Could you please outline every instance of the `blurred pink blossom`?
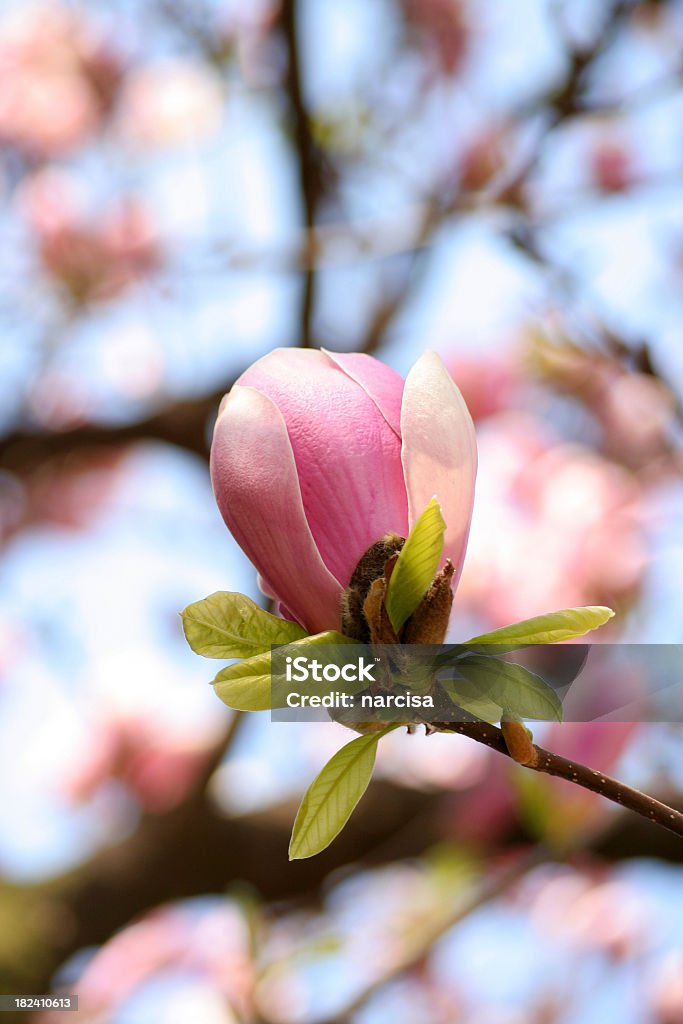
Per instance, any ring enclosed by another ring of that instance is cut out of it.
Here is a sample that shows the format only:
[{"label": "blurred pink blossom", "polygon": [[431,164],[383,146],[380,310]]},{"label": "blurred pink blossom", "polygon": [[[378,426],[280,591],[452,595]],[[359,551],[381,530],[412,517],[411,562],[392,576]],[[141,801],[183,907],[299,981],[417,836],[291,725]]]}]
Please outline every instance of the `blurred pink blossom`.
[{"label": "blurred pink blossom", "polygon": [[499,350],[485,355],[466,352],[459,352],[447,361],[447,365],[463,396],[475,423],[521,403],[520,393],[528,386],[528,381],[524,376],[519,356],[516,352]]},{"label": "blurred pink blossom", "polygon": [[16,146],[32,157],[44,158],[61,154],[81,144],[96,130],[113,102],[121,71],[118,57],[93,26],[74,10],[56,2],[28,3],[16,9],[0,21],[0,140]]},{"label": "blurred pink blossom", "polygon": [[87,800],[112,777],[118,779],[132,791],[147,812],[162,813],[177,805],[184,798],[206,762],[209,748],[205,737],[184,736],[168,730],[146,717],[114,715],[95,722],[89,730],[87,741],[80,749],[74,749],[73,767],[60,784],[61,791],[72,800]]},{"label": "blurred pink blossom", "polygon": [[617,193],[626,191],[637,183],[639,176],[634,165],[633,155],[626,143],[616,139],[605,137],[597,141],[589,156],[589,165],[591,177],[594,184],[600,191],[608,193]]},{"label": "blurred pink blossom", "polygon": [[28,223],[33,230],[40,260],[45,270],[65,288],[74,302],[80,303],[116,297],[134,282],[145,277],[159,265],[161,258],[155,227],[147,210],[135,199],[125,198],[116,205],[95,214],[86,210],[79,196],[77,186],[65,173],[47,168],[36,173],[25,182],[21,190],[20,201]]},{"label": "blurred pink blossom", "polygon": [[646,942],[651,911],[635,887],[617,879],[593,879],[589,876],[572,871],[560,871],[540,887],[531,905],[531,918],[545,937],[556,936],[564,939],[582,950],[591,949],[603,951],[616,960],[642,952]]},{"label": "blurred pink blossom", "polygon": [[601,429],[601,447],[605,452],[626,465],[636,468],[645,467],[650,474],[661,462],[664,469],[669,452],[670,435],[675,414],[676,400],[664,382],[653,375],[623,368],[619,361],[598,352],[583,349],[571,342],[553,343],[535,334],[530,340],[529,351],[530,367],[541,380],[559,392],[577,398],[590,412]]},{"label": "blurred pink blossom", "polygon": [[[179,905],[159,908],[117,934],[102,946],[88,962],[76,985],[79,996],[79,1014],[112,1013],[140,987],[159,972],[175,968],[191,973],[216,989],[240,1017],[251,1013],[251,995],[254,983],[254,969],[250,958],[248,929],[242,915],[227,903],[206,908]],[[49,1014],[40,1018],[45,1022],[51,1019]]]},{"label": "blurred pink blossom", "polygon": [[481,464],[479,491],[480,499],[458,599],[490,628],[559,608],[591,604],[622,605],[633,597],[645,566],[645,544],[640,521],[641,492],[637,480],[620,466],[581,446],[557,442],[540,421],[525,415],[507,413],[485,420],[478,433]]},{"label": "blurred pink blossom", "polygon": [[470,37],[470,27],[463,0],[402,0],[405,17],[409,26],[416,30],[425,49],[435,60],[440,71],[446,74],[451,74],[459,70],[467,54]]},{"label": "blurred pink blossom", "polygon": [[665,958],[652,970],[649,985],[649,998],[652,1015],[651,1019],[654,1024],[683,1024],[683,951],[674,951]]},{"label": "blurred pink blossom", "polygon": [[222,84],[216,72],[206,64],[183,58],[168,58],[134,68],[127,75],[122,94],[120,112],[120,129],[125,138],[142,147],[158,148],[199,142],[215,133],[220,126],[224,103]]},{"label": "blurred pink blossom", "polygon": [[466,191],[480,191],[497,178],[505,167],[507,156],[507,144],[504,135],[496,128],[485,128],[466,145],[460,155],[459,166],[460,187]]},{"label": "blurred pink blossom", "polygon": [[49,523],[76,530],[83,529],[109,502],[120,483],[120,472],[127,454],[127,448],[121,447],[71,455],[61,460],[51,460],[38,466],[36,470],[25,479],[25,503],[22,526],[32,523]]},{"label": "blurred pink blossom", "polygon": [[485,193],[494,196],[497,203],[524,208],[526,204],[525,180],[520,163],[519,140],[511,124],[495,121],[481,126],[465,144],[457,155],[456,172],[460,190],[465,193]]}]

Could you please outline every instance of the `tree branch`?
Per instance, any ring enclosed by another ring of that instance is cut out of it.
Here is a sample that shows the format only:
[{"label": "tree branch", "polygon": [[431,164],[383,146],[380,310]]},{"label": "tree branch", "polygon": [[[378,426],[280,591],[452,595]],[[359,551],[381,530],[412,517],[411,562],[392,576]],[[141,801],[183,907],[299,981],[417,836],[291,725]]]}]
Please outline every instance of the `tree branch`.
[{"label": "tree branch", "polygon": [[[605,774],[551,752],[534,744],[530,744],[531,750],[529,760],[517,763],[534,771],[561,778],[604,797],[640,815],[683,838],[683,813]],[[463,712],[463,721],[438,723],[432,727],[441,732],[453,732],[466,736],[512,758],[502,730]]]},{"label": "tree branch", "polygon": [[598,58],[602,56],[618,36],[636,5],[637,0],[615,0],[610,10],[605,11],[602,27],[589,46],[569,47],[569,63],[564,80],[560,85],[549,97],[549,105],[553,114],[554,125],[582,113],[585,109],[583,94],[589,76]]},{"label": "tree branch", "polygon": [[112,426],[104,424],[86,423],[64,431],[53,431],[29,426],[16,429],[0,439],[0,464],[6,470],[20,475],[53,458],[73,455],[81,452],[150,440],[171,444],[207,458],[209,446],[211,421],[217,412],[220,400],[233,383],[228,381],[221,389],[199,398],[172,402],[160,411],[129,424]]},{"label": "tree branch", "polygon": [[[285,87],[290,106],[293,125],[294,148],[297,161],[301,196],[303,206],[305,227],[312,238],[315,225],[318,200],[321,190],[321,162],[318,148],[311,134],[310,119],[303,92],[301,68],[301,59],[298,35],[298,5],[296,0],[284,0],[281,13],[283,37],[287,48],[287,70],[285,80]],[[300,312],[300,331],[299,346],[303,348],[313,347],[313,315],[315,298],[316,276],[315,258],[304,271],[303,287]]]}]

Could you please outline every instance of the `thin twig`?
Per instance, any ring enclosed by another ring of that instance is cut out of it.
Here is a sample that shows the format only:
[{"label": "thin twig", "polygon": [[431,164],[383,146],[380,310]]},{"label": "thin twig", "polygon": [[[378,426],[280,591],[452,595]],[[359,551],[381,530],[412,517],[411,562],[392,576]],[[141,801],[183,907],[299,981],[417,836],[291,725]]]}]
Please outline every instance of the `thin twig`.
[{"label": "thin twig", "polygon": [[[683,814],[668,805],[605,774],[573,761],[533,744],[533,758],[522,766],[537,772],[561,778],[604,797],[634,812],[683,838]],[[461,721],[436,723],[433,728],[441,732],[452,732],[464,735],[511,758],[501,729],[468,715]]]},{"label": "thin twig", "polygon": [[[282,32],[287,50],[287,70],[285,78],[285,87],[292,116],[295,155],[298,165],[299,184],[304,213],[304,220],[307,231],[312,237],[315,226],[317,205],[321,187],[320,153],[311,132],[310,117],[303,92],[301,57],[298,34],[298,3],[294,0],[283,0],[281,11]],[[313,316],[315,299],[316,277],[315,259],[312,259],[304,272],[303,288],[300,312],[300,332],[299,347],[310,348],[313,344]]]},{"label": "thin twig", "polygon": [[230,751],[246,719],[244,713],[239,711],[233,711],[227,724],[223,734],[212,749],[195,781],[193,788],[195,792],[203,792],[211,777]]}]

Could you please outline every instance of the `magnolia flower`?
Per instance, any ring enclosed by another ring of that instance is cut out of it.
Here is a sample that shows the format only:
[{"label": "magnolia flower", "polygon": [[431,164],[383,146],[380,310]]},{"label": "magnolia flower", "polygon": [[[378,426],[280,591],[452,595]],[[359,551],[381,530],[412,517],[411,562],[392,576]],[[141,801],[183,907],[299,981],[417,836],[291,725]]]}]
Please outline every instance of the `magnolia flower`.
[{"label": "magnolia flower", "polygon": [[283,612],[312,632],[339,628],[341,598],[362,555],[390,531],[405,537],[430,500],[437,496],[447,525],[443,554],[453,562],[455,583],[459,580],[471,519],[476,468],[476,448],[473,423],[461,395],[435,352],[424,353],[405,380],[384,364],[366,355],[278,348],[255,363],[239,379],[221,405],[211,449],[211,474],[218,507],[234,537],[259,571],[264,592],[279,600]]}]

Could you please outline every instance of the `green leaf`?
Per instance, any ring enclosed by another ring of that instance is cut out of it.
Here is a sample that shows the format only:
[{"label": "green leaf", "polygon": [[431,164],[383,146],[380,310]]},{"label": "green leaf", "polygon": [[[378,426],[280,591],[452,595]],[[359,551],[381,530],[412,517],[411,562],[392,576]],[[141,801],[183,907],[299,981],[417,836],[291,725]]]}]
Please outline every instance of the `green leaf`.
[{"label": "green leaf", "polygon": [[400,552],[388,585],[385,603],[390,620],[397,633],[420,603],[437,572],[443,549],[444,533],[446,527],[439,502],[434,497],[417,520]]},{"label": "green leaf", "polygon": [[458,707],[474,715],[481,720],[492,724],[500,721],[502,713],[501,707],[482,693],[481,687],[469,680],[462,678],[439,679],[439,683],[453,703]]},{"label": "green leaf", "polygon": [[525,645],[554,643],[579,637],[602,625],[615,615],[613,610],[603,606],[586,606],[553,612],[509,625],[466,641],[467,645],[482,644],[504,644]]},{"label": "green leaf", "polygon": [[369,784],[375,760],[377,745],[380,738],[397,726],[390,726],[381,731],[360,736],[344,746],[326,764],[305,793],[294,824],[289,850],[289,860],[304,859],[315,855],[325,849],[341,831]]},{"label": "green leaf", "polygon": [[228,706],[238,711],[257,711],[271,709],[271,652],[269,651],[250,658],[236,662],[219,671],[212,684],[218,697]]},{"label": "green leaf", "polygon": [[245,658],[268,651],[272,645],[292,643],[306,636],[305,630],[297,624],[268,613],[243,594],[230,592],[217,592],[204,599],[189,605],[181,614],[185,636],[189,645],[195,653],[212,658]]},{"label": "green leaf", "polygon": [[[504,661],[498,658],[474,654],[457,662],[457,671],[476,686],[478,695],[498,705],[504,714],[522,719],[551,720],[562,721],[562,705],[555,691],[541,677],[520,665]],[[457,693],[458,681],[452,680],[451,686]]]},{"label": "green leaf", "polygon": [[[257,711],[270,709],[272,705],[273,686],[284,680],[273,679],[271,668],[271,651],[268,651],[234,663],[221,670],[213,681],[214,689],[221,700],[231,708],[242,711]],[[291,643],[291,647],[304,648],[311,645],[331,644],[335,645],[356,643],[336,631],[327,631],[322,633],[303,637]],[[282,692],[286,694],[289,687],[283,686]]]}]

